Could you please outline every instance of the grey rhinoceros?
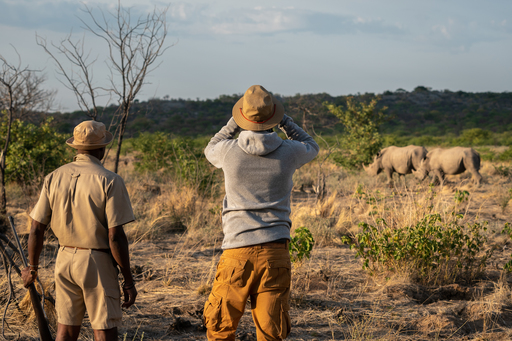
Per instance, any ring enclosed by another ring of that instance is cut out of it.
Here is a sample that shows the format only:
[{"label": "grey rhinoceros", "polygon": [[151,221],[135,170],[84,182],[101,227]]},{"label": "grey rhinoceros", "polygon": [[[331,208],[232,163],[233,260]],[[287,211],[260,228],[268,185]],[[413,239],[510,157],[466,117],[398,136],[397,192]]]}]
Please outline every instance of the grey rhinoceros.
[{"label": "grey rhinoceros", "polygon": [[409,174],[420,167],[421,161],[427,156],[427,150],[421,146],[410,145],[405,147],[401,147],[391,146],[383,149],[375,156],[372,164],[367,167],[363,164],[363,167],[367,174],[371,176],[375,176],[381,172],[384,171],[388,179],[387,184],[391,186],[393,173],[395,172],[401,175]]},{"label": "grey rhinoceros", "polygon": [[414,172],[415,177],[422,181],[429,173],[433,173],[433,183],[436,177],[439,179],[441,186],[444,182],[444,175],[446,174],[451,175],[460,174],[468,170],[472,175],[473,179],[478,186],[481,183],[482,177],[479,172],[481,159],[479,153],[473,149],[468,147],[454,147],[449,149],[436,148],[428,152],[427,156],[422,162],[420,168]]}]

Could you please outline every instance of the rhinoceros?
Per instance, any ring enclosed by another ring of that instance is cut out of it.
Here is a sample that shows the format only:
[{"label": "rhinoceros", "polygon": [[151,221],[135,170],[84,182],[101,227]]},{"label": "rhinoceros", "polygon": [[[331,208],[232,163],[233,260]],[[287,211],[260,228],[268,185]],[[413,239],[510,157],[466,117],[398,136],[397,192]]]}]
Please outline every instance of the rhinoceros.
[{"label": "rhinoceros", "polygon": [[388,179],[387,184],[391,186],[393,173],[396,172],[401,175],[409,174],[420,167],[421,161],[427,156],[427,150],[421,146],[410,145],[405,147],[400,147],[392,146],[382,149],[374,158],[374,162],[367,167],[363,163],[363,167],[367,174],[371,176],[375,176],[383,171],[386,173]]},{"label": "rhinoceros", "polygon": [[478,185],[481,183],[482,177],[479,172],[480,166],[480,154],[471,148],[461,147],[454,147],[449,149],[436,148],[428,152],[426,158],[421,162],[421,166],[414,173],[415,177],[422,181],[429,173],[433,173],[433,182],[437,176],[441,185],[444,183],[444,175],[446,174],[451,175],[460,174],[468,170],[472,175],[474,182]]}]

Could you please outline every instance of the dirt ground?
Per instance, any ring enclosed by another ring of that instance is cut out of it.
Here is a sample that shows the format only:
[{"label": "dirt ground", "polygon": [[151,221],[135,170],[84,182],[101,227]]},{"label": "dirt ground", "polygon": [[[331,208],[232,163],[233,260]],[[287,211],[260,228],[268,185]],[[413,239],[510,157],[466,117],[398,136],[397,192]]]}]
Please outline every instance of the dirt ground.
[{"label": "dirt ground", "polygon": [[[500,269],[511,257],[512,243],[497,234],[491,242],[496,249],[485,273],[472,283],[462,283],[431,287],[419,285],[398,276],[371,276],[361,268],[361,260],[355,258],[355,252],[335,238],[321,243],[314,248],[310,259],[293,267],[291,306],[292,331],[288,340],[512,340],[512,277]],[[132,267],[139,294],[135,305],[124,311],[123,326],[119,331],[121,340],[206,340],[205,331],[202,321],[202,310],[213,280],[216,263],[222,252],[220,248],[221,238],[206,243],[184,233],[167,233],[151,240],[140,240],[130,245]],[[489,227],[498,227],[512,221],[510,207],[503,208],[498,199],[501,188],[511,188],[511,178],[490,179],[478,188],[467,185],[475,199],[472,206],[467,208],[467,213],[489,221]],[[25,292],[17,275],[12,274],[16,298],[5,312],[4,334],[7,340],[31,340],[37,338],[37,328],[26,301]],[[58,242],[54,240],[45,244],[40,275],[51,296],[53,270]],[[249,304],[237,330],[237,340],[256,340]],[[341,191],[338,196],[350,213],[362,215],[367,214],[367,209],[358,210],[357,201],[352,194]],[[304,209],[304,203],[315,201],[311,194],[301,192],[294,195],[294,210]],[[0,307],[4,309],[9,294],[6,277],[2,268]],[[83,324],[80,340],[94,340],[87,318]],[[457,185],[446,186],[438,195],[450,200]],[[413,195],[420,191],[413,186],[406,190]],[[382,193],[389,194],[394,190],[381,186]],[[50,303],[47,308],[48,316],[52,318]],[[369,184],[378,184],[379,178]]]}]

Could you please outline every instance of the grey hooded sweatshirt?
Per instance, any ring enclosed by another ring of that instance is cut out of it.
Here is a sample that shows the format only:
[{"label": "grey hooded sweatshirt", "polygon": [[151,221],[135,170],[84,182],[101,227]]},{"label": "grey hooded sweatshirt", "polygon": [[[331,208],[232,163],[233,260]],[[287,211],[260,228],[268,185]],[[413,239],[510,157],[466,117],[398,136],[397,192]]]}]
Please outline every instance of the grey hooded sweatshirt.
[{"label": "grey hooded sweatshirt", "polygon": [[288,140],[283,140],[277,133],[246,131],[242,131],[237,139],[232,139],[240,130],[233,118],[211,139],[205,150],[206,158],[216,167],[222,169],[224,173],[226,194],[224,199],[222,216],[224,237],[222,248],[229,249],[269,242],[285,238],[290,239],[290,198],[293,185],[292,178],[295,170],[314,159],[319,150],[318,144],[289,117],[285,115],[278,127],[286,134]]}]

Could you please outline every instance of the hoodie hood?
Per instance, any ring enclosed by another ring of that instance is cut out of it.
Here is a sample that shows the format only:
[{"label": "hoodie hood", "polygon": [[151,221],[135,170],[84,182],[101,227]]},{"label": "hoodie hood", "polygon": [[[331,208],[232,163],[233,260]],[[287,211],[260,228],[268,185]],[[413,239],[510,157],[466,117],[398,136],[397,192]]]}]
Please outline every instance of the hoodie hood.
[{"label": "hoodie hood", "polygon": [[238,141],[238,146],[245,152],[249,154],[254,155],[262,156],[270,153],[277,149],[283,142],[282,138],[276,133],[248,131],[243,131],[239,134]]}]

